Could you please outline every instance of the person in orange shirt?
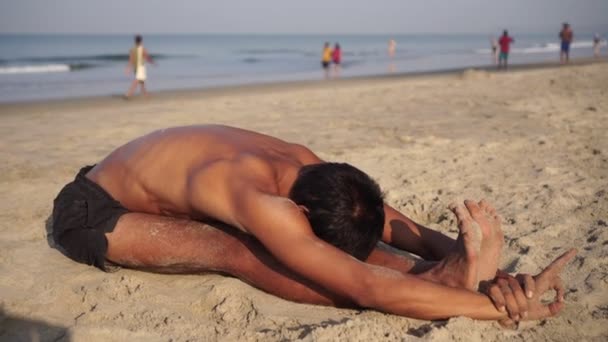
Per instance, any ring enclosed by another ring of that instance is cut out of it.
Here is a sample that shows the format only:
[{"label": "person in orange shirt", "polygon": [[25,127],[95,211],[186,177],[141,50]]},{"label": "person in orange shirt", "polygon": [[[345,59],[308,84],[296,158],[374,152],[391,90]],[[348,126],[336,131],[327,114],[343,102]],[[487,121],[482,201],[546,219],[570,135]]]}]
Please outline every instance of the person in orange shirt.
[{"label": "person in orange shirt", "polygon": [[321,64],[324,70],[325,74],[325,78],[329,78],[329,69],[332,59],[332,50],[331,50],[329,42],[326,42],[323,49],[322,56]]}]

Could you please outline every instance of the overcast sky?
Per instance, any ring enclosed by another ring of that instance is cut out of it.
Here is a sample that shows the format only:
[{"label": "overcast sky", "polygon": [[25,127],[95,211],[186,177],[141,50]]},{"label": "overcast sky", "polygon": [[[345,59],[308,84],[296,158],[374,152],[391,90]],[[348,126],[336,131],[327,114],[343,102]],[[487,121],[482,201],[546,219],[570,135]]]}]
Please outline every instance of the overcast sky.
[{"label": "overcast sky", "polygon": [[513,31],[540,32],[553,32],[559,29],[562,22],[569,21],[575,30],[608,32],[608,0],[359,0],[140,0],[0,0],[0,33],[165,33],[436,33],[467,32],[482,33],[507,28]]}]

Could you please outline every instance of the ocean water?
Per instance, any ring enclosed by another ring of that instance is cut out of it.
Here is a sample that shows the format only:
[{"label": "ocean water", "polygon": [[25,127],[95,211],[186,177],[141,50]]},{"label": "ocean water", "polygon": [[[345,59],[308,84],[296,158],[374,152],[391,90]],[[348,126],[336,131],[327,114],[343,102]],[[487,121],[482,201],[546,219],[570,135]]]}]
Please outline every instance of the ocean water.
[{"label": "ocean water", "polygon": [[[328,40],[332,45],[338,41],[342,48],[342,78],[370,75],[431,71],[465,67],[491,65],[490,34],[439,35],[435,34],[387,35],[254,35],[186,34],[182,35],[144,35],[144,45],[157,62],[157,66],[149,66],[147,86],[150,91],[212,87],[271,82],[324,79],[324,74],[320,66],[320,57],[323,43]],[[90,96],[121,95],[128,88],[132,76],[125,73],[129,50],[133,44],[133,35],[28,35],[0,34],[0,102],[10,102]],[[559,59],[559,41],[556,34],[520,34],[513,32],[514,42],[510,59],[511,64],[551,61]],[[571,57],[592,56],[592,34],[575,32],[577,41],[572,46]],[[396,56],[391,60],[388,56],[387,47],[390,38],[397,42]]]}]

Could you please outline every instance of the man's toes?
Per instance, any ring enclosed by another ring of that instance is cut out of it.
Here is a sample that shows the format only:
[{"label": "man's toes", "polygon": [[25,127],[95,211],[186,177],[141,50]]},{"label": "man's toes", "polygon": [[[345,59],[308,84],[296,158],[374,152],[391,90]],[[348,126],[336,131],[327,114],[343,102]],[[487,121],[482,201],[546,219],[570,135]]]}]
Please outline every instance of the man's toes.
[{"label": "man's toes", "polygon": [[482,199],[478,204],[479,208],[486,214],[486,216],[490,218],[494,216],[495,214],[494,208],[492,206],[486,199]]},{"label": "man's toes", "polygon": [[483,200],[479,201],[478,205],[479,207],[482,211],[487,212],[487,207],[488,203],[485,199],[481,199]]},{"label": "man's toes", "polygon": [[485,214],[480,208],[476,202],[471,200],[465,200],[464,203],[469,212],[471,217],[476,221],[481,222],[480,220],[485,220]]},{"label": "man's toes", "polygon": [[488,201],[486,199],[482,199],[479,203],[479,207],[483,210],[491,217],[496,215],[496,211],[492,204]]},{"label": "man's toes", "polygon": [[468,211],[463,205],[459,204],[451,204],[449,208],[455,214],[460,225],[460,222],[464,222],[465,221],[469,222],[473,220],[472,219],[469,212]]},{"label": "man's toes", "polygon": [[499,215],[494,215],[492,218],[492,219],[496,225],[497,224],[500,225],[502,220],[502,217]]}]

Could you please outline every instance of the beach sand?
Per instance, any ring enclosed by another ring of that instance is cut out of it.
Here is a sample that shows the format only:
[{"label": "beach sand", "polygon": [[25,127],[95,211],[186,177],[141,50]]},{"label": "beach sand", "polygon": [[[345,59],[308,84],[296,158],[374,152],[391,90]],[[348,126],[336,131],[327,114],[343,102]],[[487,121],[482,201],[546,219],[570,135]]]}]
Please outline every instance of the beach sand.
[{"label": "beach sand", "polygon": [[[218,90],[165,93],[150,98],[125,101],[114,97],[21,104],[0,105],[0,324],[0,340],[151,341],[282,341],[286,340],[323,341],[417,340],[442,341],[603,341],[608,340],[608,81],[608,63],[496,73],[472,70],[454,74],[250,87]],[[46,228],[55,196],[83,165],[95,163],[121,144],[158,128],[205,123],[220,123],[259,131],[309,146],[324,159],[352,163],[372,175],[381,185],[390,204],[417,221],[455,237],[457,228],[447,205],[454,200],[487,198],[494,203],[502,216],[506,240],[500,264],[509,271],[535,273],[570,247],[578,248],[578,257],[563,271],[567,305],[559,317],[521,324],[518,330],[503,330],[497,323],[458,318],[430,323],[369,310],[349,310],[291,303],[258,290],[234,278],[217,275],[162,275],[123,269],[111,274],[71,261],[48,245]]]}]

